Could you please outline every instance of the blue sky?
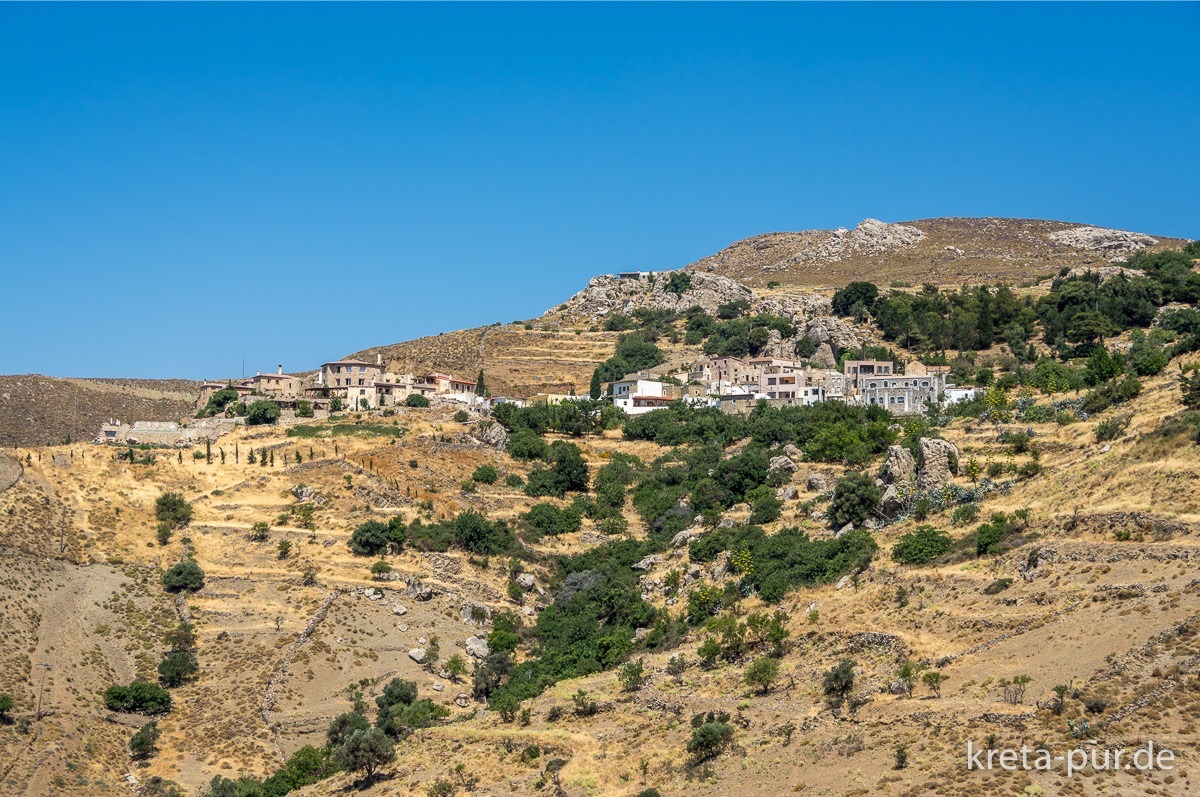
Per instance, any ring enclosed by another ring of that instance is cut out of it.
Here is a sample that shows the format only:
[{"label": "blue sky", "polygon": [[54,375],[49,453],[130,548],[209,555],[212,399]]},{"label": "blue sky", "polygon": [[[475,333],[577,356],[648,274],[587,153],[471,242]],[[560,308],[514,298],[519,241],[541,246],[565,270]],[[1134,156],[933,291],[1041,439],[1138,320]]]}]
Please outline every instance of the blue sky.
[{"label": "blue sky", "polygon": [[1191,238],[1200,235],[1195,189],[1200,183],[1200,4],[489,5],[0,4],[0,373],[205,378],[272,369],[302,370],[359,348],[475,325],[533,317],[580,288],[597,272],[682,266],[742,237],[767,231],[852,226],[866,216],[896,221],[946,215],[1054,218]]}]

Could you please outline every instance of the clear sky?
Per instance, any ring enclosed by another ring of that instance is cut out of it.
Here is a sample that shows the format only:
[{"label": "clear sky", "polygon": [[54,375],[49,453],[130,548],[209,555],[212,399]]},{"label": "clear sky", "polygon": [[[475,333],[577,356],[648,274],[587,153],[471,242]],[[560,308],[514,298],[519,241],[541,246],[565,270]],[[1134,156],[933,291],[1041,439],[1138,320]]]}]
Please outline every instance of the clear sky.
[{"label": "clear sky", "polygon": [[602,272],[679,267],[744,236],[775,230],[848,227],[869,216],[893,222],[945,215],[1053,218],[1182,237],[1200,237],[1200,4],[568,5],[2,4],[0,14],[0,373],[203,378],[274,369],[301,370],[361,348],[459,328],[536,316]]}]

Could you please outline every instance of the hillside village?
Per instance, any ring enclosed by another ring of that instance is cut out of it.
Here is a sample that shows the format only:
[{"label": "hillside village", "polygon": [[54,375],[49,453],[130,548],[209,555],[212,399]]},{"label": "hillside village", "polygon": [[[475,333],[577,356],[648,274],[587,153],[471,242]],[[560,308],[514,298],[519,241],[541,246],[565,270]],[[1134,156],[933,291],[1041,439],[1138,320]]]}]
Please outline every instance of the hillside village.
[{"label": "hillside village", "polygon": [[[555,392],[503,379],[495,396],[482,331],[459,358],[414,357],[400,345],[352,354],[311,371],[202,382],[188,418],[111,421],[92,443],[11,446],[0,458],[0,542],[7,556],[0,586],[0,794],[171,797],[508,794],[657,796],[797,793],[833,797],[951,795],[1187,796],[1196,793],[1196,717],[1200,707],[1200,444],[1200,248],[1188,242],[1083,233],[1098,262],[1038,262],[1022,281],[944,285],[849,280],[830,288],[748,285],[716,272],[734,260],[709,258],[684,270],[606,275],[540,318],[495,328],[499,341],[544,335],[584,353]],[[1131,751],[1147,742],[1172,751],[1174,768],[1114,772],[966,770],[965,746]],[[835,264],[859,252],[903,253],[932,237],[868,225],[802,262]]]},{"label": "hillside village", "polygon": [[[718,407],[724,412],[748,413],[760,400],[774,407],[807,406],[824,401],[883,406],[900,415],[924,413],[930,403],[942,407],[956,401],[974,399],[975,390],[946,384],[947,366],[927,366],[917,361],[909,362],[900,373],[893,361],[846,359],[841,370],[811,366],[807,361],[723,356],[699,360],[690,369],[667,373],[631,374],[623,379],[602,385],[599,396],[539,393],[525,398],[486,395],[476,392],[479,381],[461,380],[440,372],[419,375],[386,373],[382,364],[349,359],[322,364],[314,380],[283,373],[281,365],[275,374],[257,374],[248,380],[203,381],[196,402],[197,414],[203,415],[215,395],[230,391],[223,413],[231,419],[246,412],[248,404],[261,399],[277,404],[282,413],[294,418],[319,417],[342,410],[379,411],[409,402],[409,397],[432,398],[486,410],[504,403],[518,406],[604,399],[628,415],[639,415],[680,401],[696,407]],[[96,442],[192,444],[201,439],[213,439],[237,425],[201,419],[195,425],[156,421],[136,421],[128,425],[113,420],[103,425]]]}]

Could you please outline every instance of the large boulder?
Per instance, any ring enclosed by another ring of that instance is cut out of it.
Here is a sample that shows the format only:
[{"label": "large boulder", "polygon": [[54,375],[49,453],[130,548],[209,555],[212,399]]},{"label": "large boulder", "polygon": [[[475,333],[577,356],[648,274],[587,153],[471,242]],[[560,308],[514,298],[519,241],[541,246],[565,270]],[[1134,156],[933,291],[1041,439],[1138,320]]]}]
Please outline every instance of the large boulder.
[{"label": "large boulder", "polygon": [[471,636],[465,640],[465,649],[468,654],[474,658],[481,660],[486,659],[490,652],[486,639],[478,636]]},{"label": "large boulder", "polygon": [[891,445],[888,450],[883,466],[883,479],[886,484],[900,485],[905,484],[912,485],[916,483],[917,469],[917,463],[911,452],[905,447],[898,445]]},{"label": "large boulder", "polygon": [[508,437],[508,433],[502,425],[490,419],[485,419],[474,425],[470,432],[471,437],[488,446],[500,450],[505,450]]},{"label": "large boulder", "polygon": [[798,469],[796,465],[788,456],[777,456],[770,459],[769,464],[770,469],[782,472],[790,475]]},{"label": "large boulder", "polygon": [[899,515],[903,510],[903,503],[898,493],[896,486],[893,484],[886,487],[881,500],[881,512],[883,516],[889,519],[893,519]]},{"label": "large boulder", "polygon": [[465,623],[477,624],[486,622],[491,616],[491,612],[490,608],[483,604],[464,599],[460,604],[460,620]]},{"label": "large boulder", "polygon": [[807,479],[806,485],[809,490],[815,492],[826,492],[829,488],[826,480],[822,475],[817,473],[812,473]]},{"label": "large boulder", "polygon": [[811,360],[819,367],[830,369],[837,368],[837,361],[832,348],[829,343],[821,342]]},{"label": "large boulder", "polygon": [[427,656],[427,651],[423,648],[415,647],[408,652],[409,659],[419,664],[423,663]]},{"label": "large boulder", "polygon": [[921,438],[919,442],[920,462],[917,478],[917,487],[922,493],[939,489],[957,473],[959,453],[957,447],[946,441],[933,438]]}]

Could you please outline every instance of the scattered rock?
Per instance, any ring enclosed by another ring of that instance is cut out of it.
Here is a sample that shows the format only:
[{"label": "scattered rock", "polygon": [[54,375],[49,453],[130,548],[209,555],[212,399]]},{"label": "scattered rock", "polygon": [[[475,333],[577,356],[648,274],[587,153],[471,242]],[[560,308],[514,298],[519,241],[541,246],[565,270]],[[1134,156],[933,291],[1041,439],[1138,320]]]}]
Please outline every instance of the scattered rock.
[{"label": "scattered rock", "polygon": [[802,453],[800,449],[793,444],[789,443],[782,449],[784,455],[793,459],[793,460],[801,457]]},{"label": "scattered rock", "polygon": [[439,681],[435,681],[431,686],[434,691],[439,693],[445,690],[445,684]]},{"label": "scattered rock", "polygon": [[851,531],[853,531],[854,527],[852,523],[847,523],[840,529],[835,533],[835,538],[840,538]]},{"label": "scattered rock", "polygon": [[413,576],[406,581],[407,587],[406,594],[411,598],[421,601],[427,601],[431,599],[434,593],[432,588],[423,584],[417,577]]},{"label": "scattered rock", "polygon": [[648,571],[658,564],[662,561],[661,557],[657,555],[650,555],[632,565],[632,569],[643,571]]},{"label": "scattered rock", "polygon": [[813,473],[807,478],[806,485],[808,490],[816,492],[824,492],[828,490],[828,485],[824,477],[817,473]]},{"label": "scattered rock", "polygon": [[384,596],[382,591],[375,588],[369,587],[364,590],[365,597],[372,601],[377,601],[383,598]]},{"label": "scattered rock", "polygon": [[792,484],[787,485],[787,486],[777,489],[775,493],[775,497],[782,501],[794,500],[798,497],[799,491],[796,485]]},{"label": "scattered rock", "polygon": [[460,573],[462,569],[461,563],[456,557],[441,553],[434,552],[426,554],[424,558],[433,571],[441,575],[456,575]]},{"label": "scattered rock", "polygon": [[408,651],[408,655],[411,660],[419,664],[424,662],[427,656],[427,650],[417,647]]},{"label": "scattered rock", "polygon": [[455,705],[461,708],[468,708],[471,702],[470,697],[467,693],[461,692],[455,697],[454,701]]},{"label": "scattered rock", "polygon": [[672,538],[672,547],[676,549],[686,547],[697,535],[690,529],[686,529],[679,532]]},{"label": "scattered rock", "polygon": [[398,616],[402,616],[408,613],[408,609],[401,604],[397,603],[392,605],[391,609],[393,613]]},{"label": "scattered rock", "polygon": [[471,636],[465,640],[465,649],[468,654],[473,657],[480,660],[486,659],[490,651],[486,639],[476,636]]},{"label": "scattered rock", "polygon": [[516,576],[515,580],[517,584],[526,590],[532,590],[536,584],[534,577],[528,573],[521,573]]}]

